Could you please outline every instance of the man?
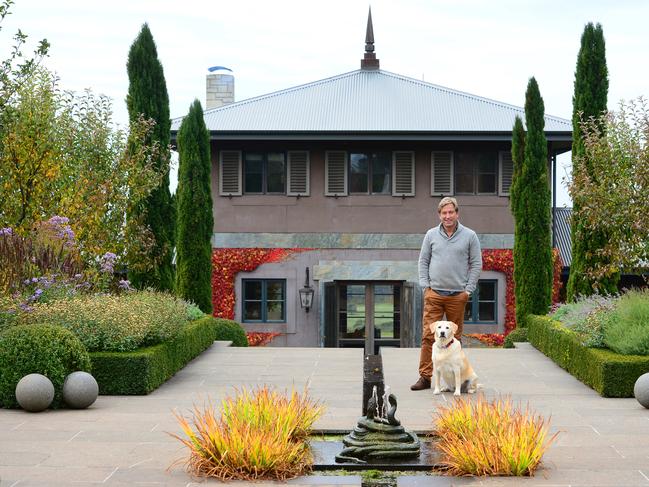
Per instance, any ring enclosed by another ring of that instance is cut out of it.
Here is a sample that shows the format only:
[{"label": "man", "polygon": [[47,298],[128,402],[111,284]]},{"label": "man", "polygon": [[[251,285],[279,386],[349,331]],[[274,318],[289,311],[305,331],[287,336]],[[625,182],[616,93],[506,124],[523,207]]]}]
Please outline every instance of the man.
[{"label": "man", "polygon": [[416,383],[411,386],[411,391],[431,388],[432,366],[432,346],[435,338],[428,325],[441,319],[446,315],[446,320],[456,323],[458,327],[455,337],[461,341],[465,307],[471,295],[475,290],[482,267],[481,249],[479,241],[475,232],[459,223],[459,208],[455,198],[445,197],[438,203],[438,212],[441,224],[427,231],[422,244],[418,264],[419,282],[424,291],[424,310],[422,324],[422,343],[420,356],[419,373],[420,377]]}]

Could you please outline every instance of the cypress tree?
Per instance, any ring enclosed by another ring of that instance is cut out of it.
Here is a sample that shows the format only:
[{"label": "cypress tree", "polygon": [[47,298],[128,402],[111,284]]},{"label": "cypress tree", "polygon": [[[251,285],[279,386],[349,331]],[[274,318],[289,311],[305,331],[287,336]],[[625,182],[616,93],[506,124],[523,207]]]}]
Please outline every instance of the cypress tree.
[{"label": "cypress tree", "polygon": [[[512,182],[510,188],[510,207],[514,220],[515,227],[514,236],[514,262],[520,254],[520,236],[526,232],[523,226],[525,221],[520,212],[520,203],[522,184],[521,177],[524,160],[525,138],[525,132],[521,118],[516,116],[514,125],[512,131],[512,146],[511,151],[513,166]],[[523,294],[525,284],[524,275],[520,271],[523,269],[518,265],[514,265],[515,298],[518,302],[519,294]],[[524,326],[523,321],[518,320],[519,326]]]},{"label": "cypress tree", "polygon": [[[515,234],[514,264],[515,274],[518,278],[515,283],[516,303],[516,315],[519,326],[525,326],[524,318],[529,314],[546,314],[551,303],[552,281],[552,263],[550,217],[550,206],[551,202],[548,169],[547,142],[544,131],[544,104],[535,78],[531,78],[526,91],[525,114],[527,132],[524,137],[523,162],[517,174],[518,182],[515,183],[514,212],[516,223]],[[520,134],[523,128],[521,123],[519,128],[515,131],[517,139],[516,158],[520,156]]]},{"label": "cypress tree", "polygon": [[179,168],[176,201],[178,210],[176,227],[177,231],[176,239],[177,249],[176,290],[177,295],[198,305],[203,312],[211,314],[212,310],[211,271],[211,257],[212,253],[211,240],[213,229],[213,222],[211,188],[211,167],[209,134],[204,122],[202,106],[196,99],[190,107],[189,114],[184,118],[178,133]]},{"label": "cypress tree", "polygon": [[[605,53],[605,44],[602,26],[590,23],[585,26],[582,36],[575,74],[573,102],[573,132],[572,159],[573,169],[582,164],[590,177],[596,179],[591,163],[584,158],[585,152],[580,122],[596,118],[607,110],[608,76]],[[590,295],[595,292],[606,293],[616,293],[620,275],[617,271],[607,278],[597,281],[588,276],[588,269],[592,268],[596,258],[598,262],[603,258],[596,254],[597,250],[603,248],[609,238],[604,232],[594,232],[586,229],[576,221],[572,221],[572,260],[567,289],[567,299],[572,302],[579,295]],[[585,203],[574,198],[573,207],[577,210]]]},{"label": "cypress tree", "polygon": [[161,290],[173,290],[173,280],[172,254],[174,233],[173,228],[175,217],[172,206],[169,185],[169,158],[170,128],[169,101],[163,69],[158,57],[156,46],[148,25],[144,24],[140,32],[130,48],[127,64],[129,87],[126,101],[131,122],[142,116],[155,120],[156,124],[152,132],[150,141],[159,143],[160,154],[154,165],[163,173],[162,183],[149,196],[138,211],[140,214],[131,217],[141,217],[146,225],[150,228],[155,240],[149,256],[151,264],[147,270],[129,271],[129,278],[134,286],[138,288],[152,287]]},{"label": "cypress tree", "polygon": [[525,131],[522,120],[519,116],[516,116],[512,132],[512,146],[511,153],[513,164],[513,170],[512,181],[510,189],[510,210],[516,219],[517,205],[520,193],[520,185],[519,185],[524,158],[525,140]]}]

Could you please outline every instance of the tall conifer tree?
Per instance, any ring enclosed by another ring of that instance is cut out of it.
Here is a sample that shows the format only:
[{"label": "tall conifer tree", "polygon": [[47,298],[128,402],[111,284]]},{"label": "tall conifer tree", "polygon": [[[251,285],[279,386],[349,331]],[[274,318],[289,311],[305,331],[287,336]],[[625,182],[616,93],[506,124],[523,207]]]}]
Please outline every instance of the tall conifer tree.
[{"label": "tall conifer tree", "polygon": [[[518,180],[515,184],[513,204],[516,223],[515,236],[514,261],[515,274],[518,278],[515,283],[516,295],[516,315],[519,326],[525,326],[525,317],[529,314],[546,314],[551,303],[552,281],[552,264],[550,214],[550,190],[548,172],[547,140],[544,131],[544,104],[535,78],[531,78],[526,91],[525,114],[527,132],[524,138],[523,162],[516,176]],[[516,124],[514,134],[517,140],[514,157],[518,158],[521,151],[519,146],[522,124]]]},{"label": "tall conifer tree", "polygon": [[190,107],[189,114],[184,118],[178,133],[179,168],[176,198],[177,206],[177,233],[176,237],[177,251],[176,291],[177,295],[198,305],[203,312],[212,314],[211,289],[211,238],[213,230],[213,222],[211,188],[211,167],[209,134],[204,122],[202,106],[196,99]]},{"label": "tall conifer tree", "polygon": [[[605,44],[602,26],[590,23],[585,26],[582,36],[575,74],[573,102],[573,131],[572,160],[573,168],[582,165],[592,179],[597,177],[585,155],[584,145],[580,123],[593,117],[597,118],[607,110],[608,76],[605,53]],[[590,295],[595,292],[606,293],[616,293],[619,280],[619,272],[614,272],[607,278],[597,281],[592,280],[585,271],[593,266],[593,260],[601,261],[602,257],[596,254],[597,250],[603,248],[609,237],[603,232],[595,232],[587,230],[577,221],[572,222],[572,260],[567,289],[567,297],[570,302],[580,295]],[[585,202],[575,198],[573,204],[575,211],[579,209]]]},{"label": "tall conifer tree", "polygon": [[150,229],[155,240],[149,256],[149,263],[145,269],[131,269],[128,274],[132,284],[137,288],[151,287],[161,290],[172,290],[174,283],[172,261],[174,215],[169,187],[169,156],[170,128],[169,101],[163,69],[158,57],[156,46],[148,25],[144,24],[140,32],[130,48],[127,64],[129,87],[126,101],[130,120],[134,121],[141,116],[155,120],[156,124],[152,133],[150,142],[157,142],[160,147],[160,155],[155,164],[165,173],[160,186],[155,190],[138,210],[138,215],[131,215],[132,218],[140,218]]},{"label": "tall conifer tree", "polygon": [[[525,130],[521,118],[516,116],[512,132],[512,146],[511,151],[513,166],[512,182],[510,188],[510,207],[514,220],[515,225],[514,238],[514,256],[515,262],[520,254],[520,236],[526,232],[524,226],[525,220],[520,211],[520,202],[522,186],[522,169],[524,161],[525,139]],[[515,298],[519,300],[519,294],[524,295],[524,290],[525,282],[523,270],[519,265],[514,265]],[[523,322],[519,321],[520,326],[523,326]]]}]

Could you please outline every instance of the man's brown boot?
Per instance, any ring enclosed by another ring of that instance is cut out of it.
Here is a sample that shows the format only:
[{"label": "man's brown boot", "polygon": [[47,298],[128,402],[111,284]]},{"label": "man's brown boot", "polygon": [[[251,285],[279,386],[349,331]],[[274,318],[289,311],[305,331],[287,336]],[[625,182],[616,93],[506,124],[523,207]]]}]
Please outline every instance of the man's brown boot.
[{"label": "man's brown boot", "polygon": [[414,391],[422,390],[431,388],[431,380],[424,377],[420,377],[416,383],[412,385],[411,385],[410,389]]}]

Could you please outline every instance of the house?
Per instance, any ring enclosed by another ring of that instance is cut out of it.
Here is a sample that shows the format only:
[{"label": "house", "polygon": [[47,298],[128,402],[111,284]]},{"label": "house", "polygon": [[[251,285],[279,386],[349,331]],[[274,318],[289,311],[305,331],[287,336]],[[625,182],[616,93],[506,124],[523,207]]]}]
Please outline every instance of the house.
[{"label": "house", "polygon": [[[418,285],[417,260],[424,233],[439,222],[436,209],[441,196],[456,195],[460,205],[460,221],[478,232],[486,264],[466,315],[465,332],[501,333],[513,323],[511,260],[514,227],[508,198],[512,175],[511,140],[515,115],[524,116],[524,109],[381,70],[375,51],[371,12],[367,26],[365,50],[360,69],[234,103],[232,75],[208,75],[208,106],[204,118],[211,135],[214,218],[214,278],[215,314],[239,320],[248,331],[281,332],[273,343],[282,346],[364,347],[370,351],[382,346],[417,346],[421,333],[421,292]],[[551,165],[557,154],[571,150],[571,121],[546,115],[545,126]],[[314,290],[311,303],[301,301],[300,291]],[[221,107],[209,108],[221,98],[230,98]],[[177,133],[181,119],[172,123],[172,137]]]}]

